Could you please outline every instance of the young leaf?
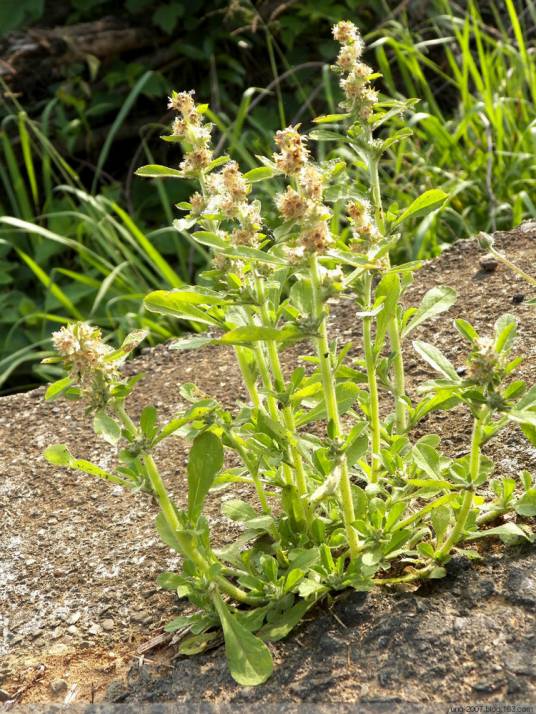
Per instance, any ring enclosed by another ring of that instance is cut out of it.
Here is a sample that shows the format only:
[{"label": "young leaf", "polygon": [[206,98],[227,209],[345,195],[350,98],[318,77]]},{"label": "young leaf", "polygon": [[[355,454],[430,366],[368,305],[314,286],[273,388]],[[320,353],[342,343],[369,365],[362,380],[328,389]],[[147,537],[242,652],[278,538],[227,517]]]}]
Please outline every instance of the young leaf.
[{"label": "young leaf", "polygon": [[388,273],[379,282],[376,289],[376,299],[383,298],[383,302],[381,303],[382,309],[377,316],[376,323],[375,351],[379,352],[382,348],[388,326],[393,315],[396,311],[401,292],[400,281],[400,277],[394,273]]},{"label": "young leaf", "polygon": [[251,170],[244,174],[244,178],[251,183],[257,182],[272,178],[277,172],[276,170],[266,166],[264,167],[258,167]]},{"label": "young leaf", "polygon": [[496,352],[508,351],[511,347],[516,335],[517,325],[517,320],[512,314],[504,314],[499,317],[495,324],[495,330],[496,338],[494,347]]},{"label": "young leaf", "polygon": [[187,470],[188,474],[188,514],[194,522],[198,520],[205,499],[217,473],[223,465],[223,449],[220,439],[212,432],[207,431],[196,437],[191,448],[189,458]]},{"label": "young leaf", "polygon": [[413,314],[408,322],[402,331],[403,338],[409,334],[417,327],[424,322],[446,311],[455,303],[457,296],[456,291],[449,287],[443,286],[439,286],[431,289],[425,294],[418,309]]},{"label": "young leaf", "polygon": [[56,381],[50,384],[47,388],[45,394],[45,400],[52,400],[56,398],[66,391],[73,382],[72,378],[68,376],[62,379]]},{"label": "young leaf", "polygon": [[234,680],[239,684],[245,686],[255,686],[263,683],[271,676],[273,669],[272,657],[268,648],[264,642],[249,631],[231,613],[219,595],[214,592],[212,599],[219,616],[223,631],[225,643],[225,648],[229,670]]},{"label": "young leaf", "polygon": [[459,377],[454,367],[446,357],[434,346],[428,343],[418,340],[413,342],[414,348],[418,353],[428,364],[445,377],[456,382],[459,382]]},{"label": "young leaf", "polygon": [[440,207],[448,197],[448,194],[439,189],[432,189],[422,194],[398,217],[394,224],[396,226],[411,217],[415,217],[426,214]]},{"label": "young leaf", "polygon": [[479,337],[478,333],[475,329],[470,323],[465,320],[460,318],[455,320],[454,324],[456,328],[460,333],[463,336],[470,342],[474,344],[478,341]]},{"label": "young leaf", "polygon": [[140,418],[140,424],[142,432],[147,439],[152,439],[156,433],[157,429],[157,409],[153,406],[148,406],[143,409]]}]

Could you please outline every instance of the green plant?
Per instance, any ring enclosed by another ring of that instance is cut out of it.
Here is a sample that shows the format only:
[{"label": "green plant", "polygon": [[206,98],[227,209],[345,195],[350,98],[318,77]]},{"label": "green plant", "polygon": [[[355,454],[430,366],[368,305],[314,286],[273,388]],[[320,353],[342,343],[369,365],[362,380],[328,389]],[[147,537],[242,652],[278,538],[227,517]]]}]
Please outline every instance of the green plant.
[{"label": "green plant", "polygon": [[[520,267],[514,263],[505,255],[495,247],[493,236],[482,232],[478,236],[480,244],[484,249],[488,251],[490,255],[498,261],[502,263],[514,273],[520,277],[533,287],[536,287],[536,278],[529,274]],[[535,305],[536,303],[536,298],[533,298],[528,301],[528,304]]]},{"label": "green plant", "polygon": [[[520,360],[510,357],[517,323],[507,314],[497,321],[494,338],[482,338],[466,320],[455,324],[470,346],[463,376],[434,345],[415,340],[414,349],[440,376],[424,384],[420,400],[412,401],[405,390],[402,344],[417,326],[451,308],[456,294],[446,286],[430,290],[417,308],[402,309],[401,300],[419,263],[392,266],[388,255],[408,219],[438,208],[447,197],[440,190],[427,191],[406,208],[383,210],[377,169],[382,154],[408,135],[403,129],[380,141],[372,133],[407,109],[403,102],[380,102],[370,82],[376,75],[361,61],[362,41],[353,23],[341,22],[333,30],[341,48],[336,67],[344,94],[344,114],[319,117],[312,138],[325,139],[333,132],[347,147],[350,160],[369,169],[370,201],[352,191],[342,161],[315,163],[297,126],[276,133],[277,152],[244,175],[228,157],[213,157],[206,105],[196,105],[190,92],[173,93],[169,104],[177,114],[169,140],[182,146],[183,158],[178,169],[152,164],[137,172],[145,177],[197,180],[200,189],[178,207],[187,213],[178,225],[212,253],[213,259],[197,286],[151,292],[144,301],[150,311],[210,326],[220,336],[198,335],[180,340],[174,347],[191,351],[209,343],[232,346],[250,399],[234,414],[190,383],[182,386],[181,395],[192,404],[187,411],[162,424],[154,407],[145,407],[138,422],[129,417],[126,402],[136,382],[122,378],[119,366],[143,335],[135,333],[116,351],[103,344],[100,332],[81,322],[61,329],[52,338],[69,375],[47,388],[48,400],[62,394],[85,399],[97,433],[119,449],[119,468],[109,472],[71,455],[64,445],[49,446],[45,454],[51,463],[81,470],[129,488],[149,490],[160,509],[155,525],[163,541],[183,556],[183,572],[162,574],[158,582],[197,606],[195,614],[175,618],[165,629],[183,634],[178,651],[190,655],[204,650],[223,633],[230,672],[240,685],[260,684],[272,674],[272,660],[266,643],[284,638],[317,602],[349,587],[358,590],[445,576],[445,565],[455,549],[475,558],[478,554],[461,546],[486,535],[498,536],[508,542],[534,539],[530,526],[510,520],[488,529],[485,525],[511,511],[523,516],[536,514],[536,490],[528,472],[521,475],[521,487],[510,477],[489,481],[494,466],[481,449],[509,423],[519,424],[532,443],[536,443],[536,390],[511,377]],[[440,436],[431,434],[412,441],[412,431],[429,413],[464,404],[474,419],[469,455],[451,459],[440,452]],[[156,462],[155,447],[174,434],[193,441],[187,466],[188,500],[183,510],[172,502]],[[242,535],[222,548],[215,548],[203,509],[211,488],[231,488],[237,483],[251,487],[249,500],[227,499],[222,513],[244,526]],[[350,358],[351,344],[339,345],[329,337],[329,296],[355,299],[363,329],[363,358]],[[252,194],[256,182],[279,181],[277,224],[263,226],[263,206]],[[304,346],[303,362],[287,372],[280,356],[285,347],[298,342]],[[379,391],[391,400],[392,412],[380,419]],[[225,451],[237,456],[239,466],[225,467]],[[332,129],[344,122],[349,122],[345,132]]]}]

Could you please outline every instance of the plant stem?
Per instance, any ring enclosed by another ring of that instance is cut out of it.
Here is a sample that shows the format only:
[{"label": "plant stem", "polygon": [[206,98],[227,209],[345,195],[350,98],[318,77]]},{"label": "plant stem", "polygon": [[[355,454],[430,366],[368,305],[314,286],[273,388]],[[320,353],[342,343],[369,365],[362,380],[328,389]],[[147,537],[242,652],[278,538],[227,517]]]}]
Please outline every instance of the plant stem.
[{"label": "plant stem", "polygon": [[457,516],[455,524],[449,536],[436,555],[436,559],[441,560],[445,559],[456,544],[463,536],[466,523],[473,502],[474,490],[473,484],[476,482],[480,468],[480,447],[482,440],[482,434],[483,420],[481,415],[474,420],[471,444],[470,461],[470,475],[471,487],[466,490],[464,497]]},{"label": "plant stem", "polygon": [[[406,403],[405,376],[397,308],[396,306],[389,318],[388,330],[393,358],[393,379],[395,410],[395,421],[397,432],[402,433],[406,431],[408,427]],[[372,197],[372,202],[374,207],[376,224],[381,233],[385,234],[385,224],[379,178],[378,159],[369,155],[368,163]],[[389,258],[387,254],[387,260],[389,265]]]},{"label": "plant stem", "polygon": [[[379,459],[381,448],[381,428],[379,412],[379,401],[377,380],[376,373],[376,358],[374,352],[374,346],[372,336],[372,317],[363,317],[363,343],[368,383],[369,397],[369,414],[371,433],[370,480],[373,484],[377,481],[379,466]],[[371,288],[372,278],[370,273],[366,273],[364,278],[365,300],[365,310],[369,309],[371,301]]]},{"label": "plant stem", "polygon": [[259,393],[255,382],[255,378],[251,371],[243,348],[235,346],[234,350],[240,370],[251,400],[255,408],[260,408],[261,402]]},{"label": "plant stem", "polygon": [[[323,309],[320,279],[316,254],[310,257],[310,271],[313,295],[313,319],[319,323],[318,336],[314,340],[318,358],[328,419],[331,425],[333,439],[337,442],[342,442],[342,430],[334,380],[331,366],[330,351],[327,330],[327,318]],[[352,524],[355,519],[355,515],[348,467],[346,455],[342,453],[340,465],[341,470],[340,487],[340,493],[343,509],[343,518],[351,556],[356,557],[359,551],[359,541],[355,530]]]},{"label": "plant stem", "polygon": [[[293,465],[296,478],[295,484],[299,497],[297,501],[299,513],[304,519],[309,516],[307,504],[308,488],[306,475],[302,456],[295,442],[297,430],[292,406],[286,405],[281,410],[288,436],[289,444],[289,455]],[[276,342],[270,339],[266,344],[269,366],[274,379],[276,392],[285,392],[285,382]],[[272,323],[262,280],[257,277],[256,282],[257,294],[262,321],[267,326]],[[278,408],[276,404],[276,413],[275,417],[279,422]]]},{"label": "plant stem", "polygon": [[184,556],[192,561],[203,574],[218,584],[221,589],[237,601],[249,604],[255,604],[256,600],[248,596],[246,592],[235,586],[222,576],[218,575],[209,576],[210,564],[199,551],[193,542],[191,536],[185,534],[183,530],[173,504],[153,458],[150,454],[146,453],[141,457],[165,519],[177,540]]},{"label": "plant stem", "polygon": [[247,452],[242,443],[242,439],[234,435],[229,428],[226,432],[227,437],[232,445],[240,455],[244,464],[250,473],[255,485],[258,497],[262,508],[265,513],[270,514],[271,510],[268,504],[263,484],[258,475],[258,467],[251,460],[248,456]]}]

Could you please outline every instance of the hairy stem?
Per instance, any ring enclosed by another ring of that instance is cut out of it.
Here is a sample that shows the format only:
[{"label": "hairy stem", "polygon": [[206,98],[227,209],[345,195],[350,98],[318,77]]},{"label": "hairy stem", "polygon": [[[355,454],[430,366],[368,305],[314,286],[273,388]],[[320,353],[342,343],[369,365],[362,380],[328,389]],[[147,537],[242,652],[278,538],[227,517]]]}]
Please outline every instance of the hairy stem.
[{"label": "hairy stem", "polygon": [[[397,433],[404,433],[408,427],[405,381],[405,375],[398,317],[397,306],[389,317],[388,331],[393,357],[393,381],[395,408],[395,421]],[[385,234],[385,224],[379,179],[378,164],[378,158],[369,157],[369,170],[372,198],[377,226],[381,233]]]},{"label": "hairy stem", "polygon": [[[466,522],[472,506],[474,493],[474,485],[466,490],[462,503],[458,512],[455,524],[445,542],[436,554],[436,558],[439,560],[446,558],[454,546],[463,538]],[[482,416],[474,419],[471,443],[470,462],[470,478],[471,484],[475,483],[479,473],[480,467],[481,453],[480,448],[482,440],[482,427],[483,429]]]},{"label": "hairy stem", "polygon": [[[379,458],[381,447],[381,427],[379,411],[379,401],[377,380],[376,373],[376,358],[374,352],[374,345],[372,337],[372,317],[363,317],[363,343],[367,375],[369,395],[369,414],[371,435],[370,481],[373,483],[377,481],[379,466]],[[366,273],[364,278],[365,300],[365,310],[370,309],[371,297],[371,285],[372,279],[370,273]]]},{"label": "hairy stem", "polygon": [[[331,424],[333,439],[337,442],[342,442],[342,431],[333,372],[327,331],[327,319],[323,309],[320,278],[317,259],[314,254],[310,259],[310,270],[313,292],[313,318],[319,323],[318,336],[314,340],[318,358],[328,419]],[[357,534],[352,525],[355,519],[355,515],[347,460],[346,455],[342,454],[340,464],[341,474],[339,490],[343,508],[343,518],[351,556],[356,557],[359,551],[359,542]]]},{"label": "hairy stem", "polygon": [[[307,479],[302,456],[295,442],[297,430],[293,411],[291,406],[287,405],[282,407],[281,411],[289,439],[289,456],[294,468],[295,476],[295,485],[299,496],[298,503],[298,511],[303,518],[309,515],[306,501],[308,494]],[[285,382],[280,361],[276,342],[271,340],[266,342],[269,366],[274,379],[276,391],[281,392],[285,391]],[[267,326],[272,323],[262,280],[258,277],[256,281],[257,294],[262,321]]]},{"label": "hairy stem", "polygon": [[154,492],[156,496],[165,519],[168,525],[177,539],[183,555],[194,563],[201,573],[218,584],[220,589],[236,600],[248,604],[256,604],[255,600],[249,597],[247,593],[234,585],[221,575],[215,575],[209,576],[210,564],[194,544],[191,537],[184,532],[181,525],[172,502],[153,458],[150,454],[144,454],[142,460],[150,480]]}]

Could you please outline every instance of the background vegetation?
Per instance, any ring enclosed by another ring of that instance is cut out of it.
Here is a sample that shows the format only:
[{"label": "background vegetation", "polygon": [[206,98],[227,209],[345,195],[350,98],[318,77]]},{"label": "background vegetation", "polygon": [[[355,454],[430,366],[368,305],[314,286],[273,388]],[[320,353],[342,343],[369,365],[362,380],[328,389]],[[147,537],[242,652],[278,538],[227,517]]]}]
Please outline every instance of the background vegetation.
[{"label": "background vegetation", "polygon": [[[392,148],[382,171],[385,202],[406,205],[425,189],[439,187],[453,196],[443,212],[414,222],[404,233],[395,259],[435,256],[446,244],[481,230],[507,229],[536,214],[536,58],[533,47],[536,30],[536,8],[532,0],[467,2],[432,1],[312,0],[281,2],[238,0],[64,0],[7,0],[0,5],[0,391],[24,389],[51,375],[38,361],[48,352],[50,330],[71,319],[88,319],[114,333],[117,341],[137,325],[149,328],[153,342],[167,338],[189,326],[153,320],[142,308],[142,296],[154,288],[174,287],[193,280],[208,256],[187,237],[171,227],[175,203],[187,197],[183,182],[148,182],[132,175],[138,165],[155,162],[173,165],[179,161],[176,147],[158,140],[170,119],[165,109],[169,89],[196,88],[198,99],[209,102],[219,136],[218,149],[233,156],[247,169],[257,165],[255,155],[269,150],[274,130],[298,121],[308,128],[312,117],[336,110],[339,92],[327,66],[337,51],[329,33],[330,24],[346,17],[359,24],[368,42],[367,61],[384,74],[380,86],[385,96],[420,99],[400,124],[414,133]],[[344,146],[323,141],[320,150],[344,156]]]}]

